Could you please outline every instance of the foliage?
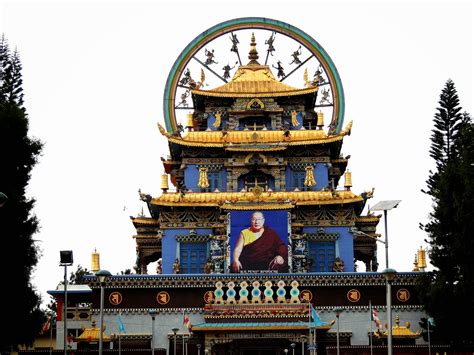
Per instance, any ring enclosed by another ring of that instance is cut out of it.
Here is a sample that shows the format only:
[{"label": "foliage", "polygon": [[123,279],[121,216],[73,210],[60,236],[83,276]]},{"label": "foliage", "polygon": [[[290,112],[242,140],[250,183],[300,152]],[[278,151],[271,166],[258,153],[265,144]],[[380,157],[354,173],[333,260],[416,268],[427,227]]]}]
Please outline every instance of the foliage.
[{"label": "foliage", "polygon": [[94,275],[91,271],[86,268],[84,268],[79,264],[75,272],[71,272],[69,277],[68,284],[77,285],[83,284],[87,284],[88,283],[86,279],[84,279],[84,276],[89,275]]},{"label": "foliage", "polygon": [[[436,172],[431,172],[427,181],[428,189],[426,193],[432,197],[433,207],[428,225],[423,226],[429,237],[431,263],[436,269],[422,279],[420,287],[421,298],[429,315],[434,318],[435,324],[432,339],[440,339],[460,348],[474,345],[474,333],[467,327],[459,327],[461,313],[465,320],[474,318],[474,300],[472,296],[474,292],[474,239],[471,234],[474,227],[474,130],[471,116],[466,113],[462,114],[456,90],[453,83],[450,79],[441,92],[438,111],[435,116],[430,155],[436,162]],[[452,305],[457,307],[446,307]]]},{"label": "foliage", "polygon": [[31,275],[39,259],[39,251],[33,236],[38,230],[38,220],[33,213],[35,200],[26,196],[26,192],[32,169],[36,163],[42,148],[42,143],[38,140],[28,136],[29,121],[23,103],[21,65],[18,52],[11,53],[5,37],[0,38],[0,175],[0,191],[8,196],[8,201],[0,210],[0,222],[3,245],[1,249],[1,268],[6,279],[2,281],[9,291],[3,293],[3,307],[2,317],[7,320],[8,326],[3,328],[0,340],[0,350],[15,348],[20,344],[30,344],[41,329],[42,324],[45,320],[45,316],[40,307],[41,299],[31,282]]}]

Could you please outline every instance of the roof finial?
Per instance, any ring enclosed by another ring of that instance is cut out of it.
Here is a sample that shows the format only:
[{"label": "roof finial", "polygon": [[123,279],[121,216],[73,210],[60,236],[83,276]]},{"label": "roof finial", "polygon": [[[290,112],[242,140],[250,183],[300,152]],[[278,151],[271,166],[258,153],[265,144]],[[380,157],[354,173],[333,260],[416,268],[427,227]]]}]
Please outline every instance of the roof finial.
[{"label": "roof finial", "polygon": [[258,53],[256,49],[256,45],[254,33],[252,33],[250,46],[251,46],[248,57],[250,60],[249,65],[252,64],[260,65],[257,61],[258,57],[259,59]]}]

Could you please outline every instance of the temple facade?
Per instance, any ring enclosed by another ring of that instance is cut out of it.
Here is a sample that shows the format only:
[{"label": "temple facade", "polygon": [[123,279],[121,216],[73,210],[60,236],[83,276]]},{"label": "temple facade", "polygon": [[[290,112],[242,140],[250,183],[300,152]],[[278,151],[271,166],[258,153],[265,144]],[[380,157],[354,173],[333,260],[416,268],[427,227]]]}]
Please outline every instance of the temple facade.
[{"label": "temple facade", "polygon": [[[375,352],[384,351],[387,338],[386,283],[390,282],[393,317],[392,332],[394,345],[423,349],[418,323],[424,315],[416,294],[417,272],[401,272],[388,282],[380,270],[377,258],[377,226],[382,216],[363,212],[367,200],[373,197],[374,190],[354,192],[352,173],[348,168],[350,157],[341,153],[343,141],[351,132],[352,122],[344,123],[344,96],[340,79],[332,60],[312,37],[291,25],[270,19],[246,18],[231,20],[213,27],[194,39],[179,56],[170,72],[164,95],[164,124],[158,124],[159,131],[169,143],[169,156],[161,158],[164,169],[159,196],[140,191],[139,196],[150,213],[131,218],[136,231],[137,274],[114,276],[106,280],[104,308],[106,348],[116,348],[120,338],[123,351],[153,346],[159,354],[271,354],[334,353],[338,342],[348,354],[366,352],[372,343]],[[68,329],[76,329],[72,342],[76,348],[91,348],[96,339],[100,308],[100,285],[96,277],[87,277],[88,286],[68,299],[90,305],[90,317],[70,320]],[[57,348],[62,348],[62,318],[58,315]],[[233,67],[218,56],[219,51],[236,57]],[[58,300],[59,310],[64,308],[61,290],[51,291]],[[277,44],[280,37],[282,45],[291,49],[278,57]],[[219,82],[214,85],[208,77],[213,77]]]}]

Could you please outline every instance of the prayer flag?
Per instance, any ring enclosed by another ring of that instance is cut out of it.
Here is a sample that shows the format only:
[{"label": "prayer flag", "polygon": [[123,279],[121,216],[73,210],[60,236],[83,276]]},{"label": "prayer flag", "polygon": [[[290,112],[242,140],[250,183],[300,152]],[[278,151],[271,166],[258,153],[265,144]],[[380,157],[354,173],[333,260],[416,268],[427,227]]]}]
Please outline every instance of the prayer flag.
[{"label": "prayer flag", "polygon": [[122,315],[120,314],[118,315],[119,327],[119,332],[125,334],[126,332],[126,330],[123,322]]}]

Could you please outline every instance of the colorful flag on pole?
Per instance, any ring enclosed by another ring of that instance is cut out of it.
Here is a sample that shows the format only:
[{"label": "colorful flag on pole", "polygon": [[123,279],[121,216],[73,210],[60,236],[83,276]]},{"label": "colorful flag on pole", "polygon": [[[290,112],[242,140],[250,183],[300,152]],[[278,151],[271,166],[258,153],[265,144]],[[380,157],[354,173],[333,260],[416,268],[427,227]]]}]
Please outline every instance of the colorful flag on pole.
[{"label": "colorful flag on pole", "polygon": [[188,333],[190,331],[191,327],[190,319],[188,315],[184,312],[183,313],[183,325],[185,329],[187,329]]},{"label": "colorful flag on pole", "polygon": [[126,333],[126,331],[123,321],[121,313],[118,315],[119,327],[119,333],[124,334]]},{"label": "colorful flag on pole", "polygon": [[310,304],[310,310],[312,321],[313,326],[319,326],[328,325],[332,325],[331,323],[325,322],[322,321],[319,315],[311,303]]},{"label": "colorful flag on pole", "polygon": [[48,315],[46,322],[43,324],[42,329],[42,333],[45,333],[49,331],[51,326],[51,315]]},{"label": "colorful flag on pole", "polygon": [[380,320],[378,316],[378,311],[374,308],[372,308],[372,312],[371,315],[372,319],[376,324],[376,329],[380,331],[382,329],[382,325]]}]

